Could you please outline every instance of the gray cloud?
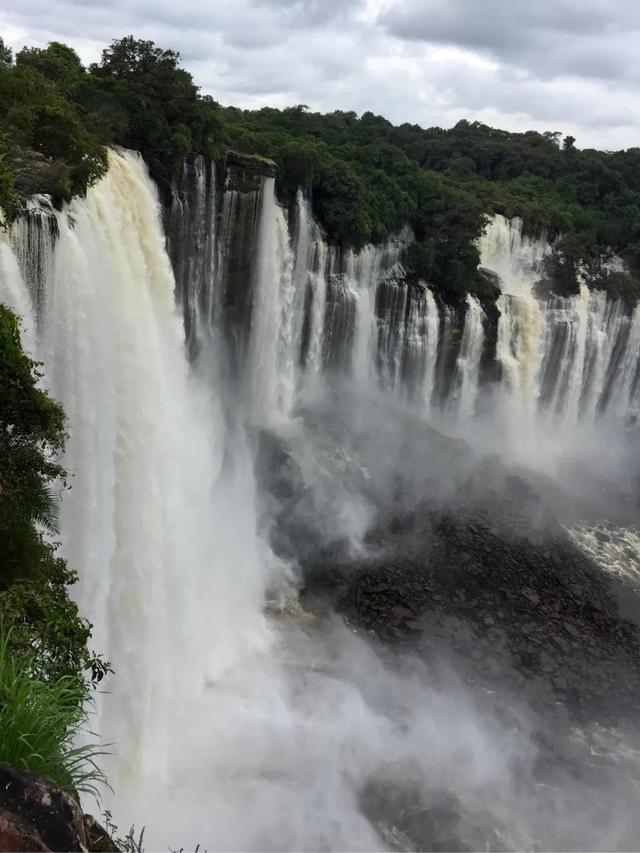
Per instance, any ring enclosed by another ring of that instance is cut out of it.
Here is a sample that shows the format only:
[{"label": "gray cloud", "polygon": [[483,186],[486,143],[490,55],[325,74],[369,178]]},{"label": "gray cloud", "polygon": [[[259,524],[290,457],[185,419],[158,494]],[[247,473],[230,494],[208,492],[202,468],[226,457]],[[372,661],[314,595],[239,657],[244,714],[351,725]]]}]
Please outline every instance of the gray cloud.
[{"label": "gray cloud", "polygon": [[640,4],[626,0],[542,0],[515,2],[500,0],[398,0],[387,6],[378,19],[390,34],[401,39],[434,44],[456,45],[491,56],[498,61],[505,61],[544,77],[563,75],[605,79],[639,79]]},{"label": "gray cloud", "polygon": [[12,9],[0,11],[0,31],[12,46],[41,45],[54,38],[73,44],[85,61],[94,61],[109,40],[130,33],[181,51],[184,63],[201,87],[221,102],[250,107],[306,103],[313,109],[371,110],[395,121],[447,127],[464,117],[515,130],[559,130],[576,136],[579,145],[612,148],[640,145],[640,50],[640,4],[626,0],[436,0],[233,0],[190,0],[188,8],[172,0],[23,0]]}]

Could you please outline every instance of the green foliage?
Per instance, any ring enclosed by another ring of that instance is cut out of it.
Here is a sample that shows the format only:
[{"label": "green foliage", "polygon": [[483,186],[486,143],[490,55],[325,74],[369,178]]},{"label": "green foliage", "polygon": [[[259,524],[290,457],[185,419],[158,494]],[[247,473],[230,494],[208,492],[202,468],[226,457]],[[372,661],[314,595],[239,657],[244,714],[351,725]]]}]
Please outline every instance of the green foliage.
[{"label": "green foliage", "polygon": [[472,243],[483,230],[485,215],[494,211],[521,217],[528,233],[547,233],[552,241],[558,234],[571,235],[571,245],[563,243],[556,253],[558,280],[566,293],[577,287],[576,269],[590,264],[608,246],[625,257],[635,271],[640,273],[640,149],[612,153],[576,149],[574,138],[556,133],[510,133],[475,122],[461,121],[449,130],[406,124],[395,126],[383,118],[366,112],[359,120],[354,113],[335,112],[324,116],[299,106],[282,110],[267,108],[252,112],[229,108],[223,111],[228,137],[238,151],[259,151],[279,163],[278,190],[283,199],[289,199],[298,184],[311,192],[315,210],[331,238],[356,246],[383,238],[409,221],[420,245],[409,254],[412,271],[435,286],[447,298],[457,299],[465,289],[486,296],[488,287],[475,271],[476,253]]},{"label": "green foliage", "polygon": [[[163,184],[168,184],[180,168],[185,154],[194,151],[213,157],[220,155],[223,134],[218,105],[209,97],[200,97],[191,75],[179,66],[180,55],[176,52],[156,47],[153,42],[128,36],[114,42],[102,52],[101,63],[92,65],[79,96],[84,106],[97,105],[103,94],[108,98],[107,124],[117,134],[108,140],[138,150],[143,154],[153,176]],[[97,106],[105,129],[105,109]]]},{"label": "green foliage", "polygon": [[23,656],[31,656],[31,668],[38,678],[44,681],[54,681],[60,678],[71,678],[81,684],[98,683],[111,668],[101,657],[89,651],[87,644],[91,635],[91,625],[79,616],[77,605],[68,597],[68,587],[77,580],[76,575],[68,569],[65,561],[52,555],[46,574],[37,579],[24,579],[16,581],[0,594],[0,608],[6,624],[11,627],[11,643],[15,654]]},{"label": "green foliage", "polygon": [[607,275],[594,279],[589,283],[594,287],[605,289],[613,299],[618,299],[629,304],[634,304],[640,301],[640,278],[634,276],[624,272],[612,272]]},{"label": "green foliage", "polygon": [[59,490],[64,487],[64,471],[55,459],[65,444],[65,412],[39,385],[39,365],[28,357],[22,349],[18,318],[5,305],[0,305],[0,475],[0,604],[7,626],[11,627],[15,653],[32,655],[31,666],[41,680],[55,680],[62,677],[71,678],[81,685],[86,683],[85,671],[91,671],[91,681],[99,681],[109,666],[88,651],[87,644],[91,627],[79,616],[76,605],[68,599],[68,586],[77,579],[58,556],[48,534],[57,532],[57,495],[53,485]]},{"label": "green foliage", "polygon": [[14,580],[50,561],[50,549],[37,528],[38,523],[55,532],[56,527],[56,511],[52,483],[63,476],[63,471],[55,461],[55,455],[62,450],[64,443],[64,411],[37,384],[39,376],[37,365],[22,351],[18,319],[6,306],[0,305],[0,434],[0,540],[3,546],[0,550],[0,590]]},{"label": "green foliage", "polygon": [[427,278],[446,298],[458,299],[464,291],[486,293],[486,284],[474,267],[477,255],[473,244],[491,211],[522,217],[527,233],[569,236],[570,240],[556,249],[554,276],[565,293],[577,287],[576,270],[588,267],[609,247],[626,259],[635,277],[640,276],[640,148],[610,153],[575,148],[575,138],[555,132],[514,133],[463,120],[448,130],[405,124],[397,126],[368,111],[359,118],[354,112],[313,113],[303,104],[280,110],[269,108],[252,111],[221,107],[209,96],[202,96],[189,73],[181,67],[179,54],[130,35],[112,42],[103,52],[100,62],[85,70],[74,50],[56,41],[43,48],[24,48],[15,58],[0,42],[0,205],[10,219],[18,193],[49,192],[57,204],[87,189],[106,169],[105,145],[118,145],[139,150],[165,193],[181,167],[184,155],[193,151],[217,160],[229,149],[248,155],[264,157],[278,164],[276,188],[281,201],[290,204],[299,188],[307,194],[330,239],[354,247],[384,239],[409,223],[425,249],[412,252],[413,273]]},{"label": "green foliage", "polygon": [[11,49],[5,43],[1,36],[0,38],[0,65],[11,65],[13,61],[13,53]]},{"label": "green foliage", "polygon": [[[16,56],[16,66],[0,65],[0,135],[3,141],[4,164],[11,170],[15,187],[25,193],[49,192],[58,204],[85,190],[92,183],[104,174],[107,166],[106,153],[90,119],[69,96],[73,83],[85,73],[80,65],[74,65],[70,49],[53,42],[46,50],[23,50]],[[36,170],[33,156],[34,152],[43,159]]]},{"label": "green foliage", "polygon": [[33,68],[37,72],[49,80],[57,84],[61,90],[68,93],[72,87],[84,74],[84,69],[78,55],[72,48],[59,42],[53,41],[45,48],[25,48],[16,55],[16,66]]},{"label": "green foliage", "polygon": [[18,201],[13,174],[6,162],[6,150],[4,150],[3,138],[0,136],[0,228],[5,225],[5,219],[10,223],[15,216]]},{"label": "green foliage", "polygon": [[[158,48],[153,43],[128,36],[111,44],[103,53],[101,61],[86,71],[74,49],[54,41],[45,48],[25,48],[17,54],[15,65],[2,61],[2,49],[0,45],[0,139],[4,139],[6,157],[0,169],[0,204],[5,202],[8,216],[13,186],[23,193],[46,192],[52,195],[57,205],[83,192],[106,172],[107,164],[105,145],[115,144],[142,151],[154,178],[166,187],[178,171],[185,153],[196,151],[213,158],[221,155],[225,137],[218,105],[208,96],[200,96],[190,74],[179,66],[179,54]],[[42,162],[33,161],[32,151],[42,156]]]},{"label": "green foliage", "polygon": [[[145,826],[137,833],[134,825],[132,825],[126,835],[120,837],[120,832],[111,812],[105,809],[102,815],[102,820],[106,831],[116,850],[125,853],[144,853],[144,842]],[[198,846],[196,846],[195,853],[198,851]]]},{"label": "green foliage", "polygon": [[29,657],[14,655],[10,632],[0,622],[0,761],[44,776],[64,789],[99,795],[99,787],[107,782],[95,761],[103,753],[95,743],[78,745],[78,737],[87,731],[87,714],[85,707],[89,697],[85,686],[72,677],[64,676],[48,681],[42,680],[35,672]]}]

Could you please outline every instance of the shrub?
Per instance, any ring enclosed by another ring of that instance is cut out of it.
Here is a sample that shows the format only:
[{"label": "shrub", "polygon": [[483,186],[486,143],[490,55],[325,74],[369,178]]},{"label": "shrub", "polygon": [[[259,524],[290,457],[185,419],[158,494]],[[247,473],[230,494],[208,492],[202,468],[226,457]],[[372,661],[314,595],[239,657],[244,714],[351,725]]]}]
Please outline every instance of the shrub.
[{"label": "shrub", "polygon": [[105,752],[96,744],[79,742],[88,732],[87,704],[89,700],[88,689],[71,676],[63,676],[53,681],[45,681],[34,675],[33,661],[29,656],[15,654],[11,642],[11,634],[0,622],[0,761],[44,776],[65,790],[83,792],[99,797],[101,785],[106,784],[106,778],[96,764],[96,759]]}]

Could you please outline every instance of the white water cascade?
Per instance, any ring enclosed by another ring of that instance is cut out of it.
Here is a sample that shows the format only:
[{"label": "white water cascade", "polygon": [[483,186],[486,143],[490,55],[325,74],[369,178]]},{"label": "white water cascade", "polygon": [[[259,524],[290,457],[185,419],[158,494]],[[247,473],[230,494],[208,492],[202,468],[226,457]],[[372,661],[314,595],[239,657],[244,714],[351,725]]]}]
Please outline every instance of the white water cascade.
[{"label": "white water cascade", "polygon": [[0,229],[0,303],[6,304],[19,315],[22,321],[21,329],[25,350],[31,354],[35,353],[35,339],[36,321],[32,298],[29,291],[24,282],[19,262],[13,250],[10,239],[5,230]]},{"label": "white water cascade", "polygon": [[482,265],[499,274],[502,293],[497,302],[499,317],[496,350],[496,358],[502,369],[502,388],[504,395],[505,415],[516,431],[531,428],[535,414],[544,414],[557,426],[593,421],[610,415],[623,420],[635,412],[640,355],[635,339],[638,308],[631,317],[622,303],[608,300],[604,291],[590,291],[583,282],[577,294],[569,297],[551,296],[546,303],[537,299],[534,292],[536,283],[543,275],[542,262],[551,249],[545,240],[523,236],[521,220],[508,220],[498,215],[493,217],[479,244]]},{"label": "white water cascade", "polygon": [[[316,375],[322,371],[328,277],[332,274],[335,261],[335,252],[330,251],[318,225],[312,215],[308,200],[299,190],[296,201],[297,212],[294,280],[296,296],[296,316],[303,318],[298,324],[296,342],[308,374]],[[306,341],[304,341],[304,313],[308,303],[310,303],[306,333]]]},{"label": "white water cascade", "polygon": [[533,286],[540,272],[540,264],[549,250],[547,242],[523,236],[521,219],[508,220],[497,214],[490,222],[480,242],[481,265],[489,268],[499,275],[502,294],[497,303],[499,315],[496,357],[503,369],[503,380],[506,393],[519,413],[533,412],[537,404],[537,385],[543,341],[543,317],[541,307],[533,293]]},{"label": "white water cascade", "polygon": [[59,234],[48,273],[37,351],[47,364],[47,385],[67,410],[70,437],[64,463],[74,479],[62,507],[63,553],[80,572],[79,604],[94,626],[94,645],[112,662],[117,674],[99,704],[99,730],[103,739],[116,745],[107,771],[121,803],[153,787],[160,798],[186,773],[183,741],[176,733],[190,730],[192,746],[201,736],[208,745],[209,733],[193,719],[193,709],[206,701],[207,685],[227,677],[241,660],[269,646],[262,608],[264,593],[263,561],[257,537],[250,461],[225,436],[214,406],[189,372],[182,325],[175,308],[173,275],[164,246],[158,198],[141,159],[133,153],[110,154],[109,174],[82,199],[77,199],[57,217]]},{"label": "white water cascade", "polygon": [[414,399],[418,411],[426,416],[430,414],[432,408],[436,378],[436,369],[440,330],[440,318],[437,304],[432,291],[425,286],[422,290],[414,292],[411,296],[407,316],[405,338],[405,363],[408,376],[415,376]]},{"label": "white water cascade", "polygon": [[463,334],[457,365],[457,377],[459,385],[459,394],[457,415],[459,419],[468,420],[473,419],[478,393],[478,386],[480,363],[484,341],[484,313],[480,304],[474,296],[467,295],[467,309]]},{"label": "white water cascade", "polygon": [[297,317],[294,308],[294,258],[290,243],[287,223],[282,209],[276,202],[273,178],[267,178],[262,194],[261,218],[258,235],[256,278],[251,316],[248,370],[249,405],[259,423],[271,424],[288,420],[293,403],[296,377],[296,356],[293,343],[299,338],[295,325]]}]

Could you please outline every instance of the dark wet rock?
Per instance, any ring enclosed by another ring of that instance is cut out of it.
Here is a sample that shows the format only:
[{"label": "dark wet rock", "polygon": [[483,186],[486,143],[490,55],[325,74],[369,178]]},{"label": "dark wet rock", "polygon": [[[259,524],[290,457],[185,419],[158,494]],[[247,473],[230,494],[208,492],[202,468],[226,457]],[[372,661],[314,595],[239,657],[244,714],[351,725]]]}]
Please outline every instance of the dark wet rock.
[{"label": "dark wet rock", "polygon": [[68,168],[61,159],[51,160],[39,152],[26,149],[19,149],[14,151],[9,161],[14,178],[15,186],[19,195],[25,198],[38,194],[47,194],[59,199],[63,193],[68,177]]},{"label": "dark wet rock", "polygon": [[[423,511],[418,524],[405,524],[401,535],[388,530],[375,540],[387,544],[366,557],[332,566],[332,600],[351,625],[398,649],[419,648],[428,656],[455,653],[464,669],[464,659],[473,661],[473,678],[483,677],[488,684],[514,678],[514,671],[524,677],[527,688],[535,698],[543,690],[545,702],[553,702],[555,693],[580,720],[589,715],[612,721],[633,717],[640,709],[640,643],[636,627],[621,617],[606,576],[583,555],[559,525],[546,524],[543,535],[532,531],[513,514],[490,515],[473,508],[473,516]],[[322,575],[314,575],[309,588],[323,584]]]},{"label": "dark wet rock", "polygon": [[393,827],[395,832],[384,832],[383,836],[393,849],[400,850],[457,851],[494,850],[498,851],[506,849],[501,840],[495,817],[481,812],[469,812],[456,797],[444,790],[418,791],[412,788],[409,783],[387,782],[383,779],[367,786],[361,794],[361,805],[364,813],[380,826]]},{"label": "dark wet rock", "polygon": [[[0,850],[28,850],[81,851],[87,849],[84,821],[80,807],[75,798],[41,776],[0,764],[0,808],[2,812],[0,823]],[[21,833],[19,845],[17,833]]]},{"label": "dark wet rock", "polygon": [[242,154],[234,151],[228,151],[225,157],[226,177],[226,189],[243,193],[250,193],[260,190],[265,177],[274,177],[277,165],[272,161],[262,157]]},{"label": "dark wet rock", "polygon": [[25,851],[25,853],[35,853],[35,851],[48,851],[49,849],[44,843],[35,829],[17,815],[5,809],[0,806],[0,853],[12,853],[12,851]]},{"label": "dark wet rock", "polygon": [[83,817],[88,848],[91,853],[118,853],[119,849],[109,834],[91,815],[85,814]]}]

